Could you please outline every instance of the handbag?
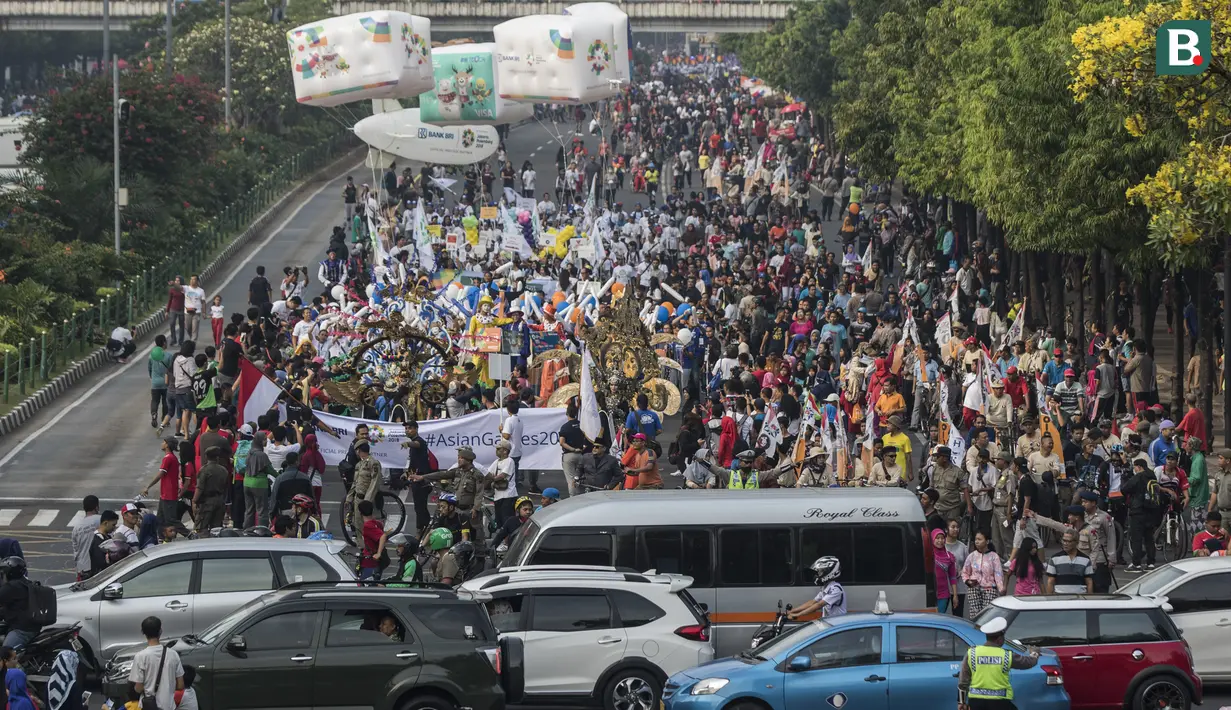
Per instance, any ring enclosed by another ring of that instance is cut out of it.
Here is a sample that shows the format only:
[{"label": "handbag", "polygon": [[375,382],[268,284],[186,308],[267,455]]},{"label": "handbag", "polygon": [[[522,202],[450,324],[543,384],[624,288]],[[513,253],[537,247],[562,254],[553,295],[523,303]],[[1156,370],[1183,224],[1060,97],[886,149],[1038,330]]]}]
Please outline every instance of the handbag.
[{"label": "handbag", "polygon": [[[157,698],[157,694],[165,664],[165,659],[168,648],[164,645],[160,657],[159,666],[154,686],[151,692],[144,693],[141,702],[141,706],[142,710],[163,710],[158,705]],[[171,710],[170,708],[165,710]]]}]

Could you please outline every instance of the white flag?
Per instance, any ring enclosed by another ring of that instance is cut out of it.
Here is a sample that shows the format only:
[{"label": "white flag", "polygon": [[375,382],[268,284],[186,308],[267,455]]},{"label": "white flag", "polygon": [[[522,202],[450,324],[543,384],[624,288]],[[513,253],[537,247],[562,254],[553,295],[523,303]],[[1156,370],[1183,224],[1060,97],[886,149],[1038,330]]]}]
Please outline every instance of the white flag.
[{"label": "white flag", "polygon": [[593,360],[588,348],[583,348],[580,390],[581,403],[579,415],[580,428],[590,441],[596,441],[601,433],[601,422],[600,413],[593,385],[592,374]]},{"label": "white flag", "polygon": [[783,434],[776,410],[770,409],[767,413],[763,421],[763,425],[758,438],[758,447],[762,448],[768,452],[773,453],[777,453],[777,447],[783,442]]},{"label": "white flag", "polygon": [[873,249],[873,239],[869,239],[868,245],[861,259],[861,263],[863,271],[866,274],[871,270]]},{"label": "white flag", "polygon": [[1001,347],[1010,346],[1017,341],[1022,340],[1024,333],[1024,317],[1026,309],[1026,302],[1024,298],[1023,301],[1013,322],[1003,338],[1001,342]]},{"label": "white flag", "polygon": [[949,426],[948,446],[951,452],[951,460],[954,465],[964,470],[964,460],[966,452],[966,442],[957,426]]},{"label": "white flag", "polygon": [[950,314],[946,312],[937,322],[935,332],[935,340],[938,346],[945,347],[952,338],[952,330]]},{"label": "white flag", "polygon": [[949,393],[948,379],[942,378],[938,384],[937,389],[937,395],[938,415],[940,420],[949,424],[950,420],[948,409]]}]

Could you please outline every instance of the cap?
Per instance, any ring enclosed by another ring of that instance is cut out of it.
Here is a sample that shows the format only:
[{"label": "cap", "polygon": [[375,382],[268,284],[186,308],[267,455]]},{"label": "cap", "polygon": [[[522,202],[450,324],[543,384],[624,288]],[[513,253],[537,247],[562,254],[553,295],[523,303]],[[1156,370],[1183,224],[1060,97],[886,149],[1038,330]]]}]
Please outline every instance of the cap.
[{"label": "cap", "polygon": [[1065,508],[1065,514],[1071,514],[1080,516],[1084,516],[1085,512],[1083,508],[1079,505],[1070,505]]},{"label": "cap", "polygon": [[986,635],[991,636],[1003,634],[1007,628],[1007,623],[1003,617],[996,617],[979,627],[979,630]]},{"label": "cap", "polygon": [[964,342],[965,345],[973,345],[977,343],[976,337],[972,336],[967,338]]},{"label": "cap", "polygon": [[1078,496],[1083,500],[1087,500],[1097,502],[1099,498],[1098,494],[1092,491],[1082,491]]},{"label": "cap", "polygon": [[1171,459],[1178,460],[1180,455],[1175,451],[1168,451],[1165,455],[1164,459]]},{"label": "cap", "polygon": [[1076,372],[1071,368],[1066,368],[1063,374],[1064,377],[1076,377]]},{"label": "cap", "polygon": [[888,418],[888,423],[901,428],[903,423],[901,416],[897,415],[893,415]]},{"label": "cap", "polygon": [[1009,366],[1006,371],[1007,375],[1013,375],[1018,373],[1018,368],[1015,366]]},{"label": "cap", "polygon": [[1002,450],[997,456],[997,460],[1002,461],[1009,463],[1013,461],[1013,456],[1007,451]]},{"label": "cap", "polygon": [[941,445],[943,446],[938,446],[933,450],[934,455],[951,456],[952,453],[950,447]]},{"label": "cap", "polygon": [[1053,355],[1058,356],[1062,356],[1063,354],[1063,350],[1059,348],[1057,348],[1053,350]]},{"label": "cap", "polygon": [[253,435],[253,426],[246,423],[239,428],[239,433],[243,435]]},{"label": "cap", "polygon": [[637,440],[644,441],[648,438],[643,433],[637,433],[632,436],[632,440]]},{"label": "cap", "polygon": [[123,506],[120,512],[122,514],[130,512],[137,512],[140,510],[138,506],[132,503],[130,503]]},{"label": "cap", "polygon": [[831,393],[826,397],[825,402],[839,402],[840,400],[839,395],[835,393]]},{"label": "cap", "polygon": [[742,461],[751,461],[755,460],[756,455],[753,450],[745,450],[736,455],[737,458]]},{"label": "cap", "polygon": [[1231,460],[1231,448],[1225,448],[1218,451],[1218,456]]},{"label": "cap", "polygon": [[472,461],[476,459],[476,455],[471,447],[459,447],[457,453],[459,459],[463,458]]},{"label": "cap", "polygon": [[1160,429],[1173,428],[1175,427],[1175,423],[1169,419],[1164,419],[1160,424]]},{"label": "cap", "polygon": [[998,388],[1003,389],[1005,385],[1002,380],[994,380],[991,384],[992,388]]},{"label": "cap", "polygon": [[1148,409],[1152,411],[1156,411],[1161,412],[1165,410],[1161,404],[1153,404]]}]

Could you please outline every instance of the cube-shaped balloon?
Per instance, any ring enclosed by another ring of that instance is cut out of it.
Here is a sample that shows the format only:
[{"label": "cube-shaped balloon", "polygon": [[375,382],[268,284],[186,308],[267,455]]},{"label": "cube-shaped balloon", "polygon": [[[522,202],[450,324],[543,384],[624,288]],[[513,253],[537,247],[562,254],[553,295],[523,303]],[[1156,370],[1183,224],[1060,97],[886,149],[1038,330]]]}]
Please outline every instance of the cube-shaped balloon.
[{"label": "cube-shaped balloon", "polygon": [[530,15],[503,22],[493,29],[497,54],[497,79],[501,96],[514,102],[584,104],[615,96],[620,90],[618,71],[615,62],[613,22],[590,16]]},{"label": "cube-shaped balloon", "polygon": [[611,48],[618,77],[624,81],[631,81],[633,74],[632,52],[633,48],[632,31],[628,15],[616,5],[608,2],[587,2],[566,7],[563,12],[566,15],[580,17],[592,17],[612,23],[614,44]]},{"label": "cube-shaped balloon", "polygon": [[329,107],[360,100],[410,98],[432,87],[431,52],[431,24],[429,19],[395,11],[375,11],[325,19],[296,28],[286,33],[297,101],[302,104]]},{"label": "cube-shaped balloon", "polygon": [[495,69],[494,43],[475,44],[467,43],[434,48],[432,55],[435,88],[420,95],[421,121],[436,125],[501,125],[530,118],[534,113],[531,104],[513,102],[500,97],[498,79]]}]

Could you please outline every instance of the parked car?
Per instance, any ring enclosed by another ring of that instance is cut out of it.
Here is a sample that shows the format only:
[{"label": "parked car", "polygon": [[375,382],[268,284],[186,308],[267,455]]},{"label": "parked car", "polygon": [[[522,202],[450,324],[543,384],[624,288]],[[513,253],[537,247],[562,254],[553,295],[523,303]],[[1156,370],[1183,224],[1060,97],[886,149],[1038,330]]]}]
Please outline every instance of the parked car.
[{"label": "parked car", "polygon": [[671,674],[715,658],[707,614],[687,592],[693,578],[674,574],[644,574],[607,567],[566,566],[528,566],[506,568],[465,582],[461,589],[490,594],[489,614],[500,633],[523,639],[527,666],[526,685],[527,704],[556,703],[603,705],[609,710],[657,710],[664,682]]},{"label": "parked car", "polygon": [[1150,596],[1164,600],[1169,607],[1169,615],[1191,648],[1196,672],[1205,683],[1231,683],[1231,646],[1227,640],[1231,630],[1231,557],[1195,557],[1172,562],[1136,579],[1117,590],[1121,594]]},{"label": "parked car", "polygon": [[[674,674],[664,688],[664,710],[813,710],[820,708],[863,710],[927,710],[957,707],[957,678],[968,648],[985,642],[985,635],[971,622],[955,616],[921,612],[895,613],[883,608],[879,611],[821,619],[793,627],[753,650]],[[1031,669],[1010,671],[1014,705],[1021,710],[1068,710],[1069,702],[1060,661],[1055,652],[1042,650],[1038,665]],[[1009,642],[1012,651],[1025,656],[1028,650]]]},{"label": "parked car", "polygon": [[1073,710],[1152,710],[1157,708],[1184,709],[1201,702],[1203,690],[1202,680],[1195,672],[1191,650],[1164,609],[1162,600],[1150,597],[1111,594],[1103,595],[1004,596],[997,599],[975,619],[979,625],[999,616],[1008,622],[1006,637],[1016,642],[1049,648],[1059,655]]},{"label": "parked car", "polygon": [[234,538],[192,540],[161,545],[132,554],[88,580],[57,587],[57,623],[62,624],[81,624],[79,638],[96,668],[101,668],[118,650],[141,641],[140,620],[155,614],[163,621],[164,636],[169,639],[200,632],[254,598],[292,582],[337,581],[355,579],[351,564],[338,555],[346,547],[343,542],[240,537]]},{"label": "parked car", "polygon": [[[375,584],[360,585],[327,583],[294,585],[256,598],[201,633],[188,635],[170,644],[180,655],[183,665],[196,668],[194,685],[201,710],[336,708],[372,708],[376,710],[500,710],[520,699],[524,679],[519,638],[498,639],[478,595],[437,586],[395,587]],[[146,644],[138,644],[116,655],[104,673],[103,691],[110,700],[125,697],[133,657]]]}]

